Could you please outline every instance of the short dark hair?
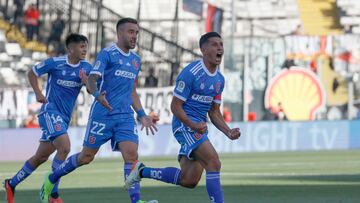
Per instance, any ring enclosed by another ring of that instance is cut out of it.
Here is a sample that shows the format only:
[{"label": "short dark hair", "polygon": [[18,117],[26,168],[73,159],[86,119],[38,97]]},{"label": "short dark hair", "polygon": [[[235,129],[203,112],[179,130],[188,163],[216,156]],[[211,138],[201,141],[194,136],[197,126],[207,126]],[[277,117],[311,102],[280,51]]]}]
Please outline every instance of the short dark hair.
[{"label": "short dark hair", "polygon": [[203,34],[200,39],[199,42],[199,47],[201,48],[203,45],[204,44],[208,41],[209,38],[213,37],[217,37],[221,38],[221,35],[216,32],[209,32],[204,34]]},{"label": "short dark hair", "polygon": [[119,27],[124,24],[127,23],[139,24],[137,23],[139,22],[135,19],[131,18],[126,17],[128,18],[123,18],[119,20],[118,21],[116,25],[116,29],[117,33],[119,31]]},{"label": "short dark hair", "polygon": [[69,44],[73,43],[77,43],[84,42],[88,43],[88,40],[86,36],[79,34],[75,33],[71,33],[73,34],[68,35],[65,41],[66,46],[68,49]]}]

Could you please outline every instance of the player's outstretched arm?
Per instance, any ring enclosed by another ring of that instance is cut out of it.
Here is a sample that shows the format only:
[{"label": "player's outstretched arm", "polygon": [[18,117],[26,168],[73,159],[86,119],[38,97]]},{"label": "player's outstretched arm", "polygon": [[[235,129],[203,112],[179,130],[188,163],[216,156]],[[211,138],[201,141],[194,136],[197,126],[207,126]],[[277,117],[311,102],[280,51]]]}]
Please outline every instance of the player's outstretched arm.
[{"label": "player's outstretched arm", "polygon": [[46,98],[42,93],[39,87],[38,81],[38,77],[35,74],[32,69],[30,70],[29,70],[27,75],[28,77],[29,82],[34,91],[36,96],[36,100],[41,103],[47,103],[47,99]]},{"label": "player's outstretched arm", "polygon": [[106,108],[110,111],[112,110],[112,108],[106,99],[106,91],[104,91],[100,93],[98,89],[97,90],[97,85],[96,83],[100,76],[96,74],[90,74],[87,80],[86,87],[88,92],[94,96],[94,98]]},{"label": "player's outstretched arm", "polygon": [[231,129],[229,127],[224,120],[223,116],[221,113],[220,108],[220,104],[218,104],[214,103],[208,113],[211,121],[215,126],[217,128],[225,134],[229,139],[234,140],[239,138],[241,134],[239,128],[235,128]]},{"label": "player's outstretched arm", "polygon": [[189,119],[182,107],[184,102],[184,101],[174,96],[171,103],[171,110],[174,115],[183,123],[187,126],[189,127],[196,132],[203,134],[207,131],[207,126],[205,122],[201,122],[195,123]]},{"label": "player's outstretched arm", "polygon": [[155,123],[158,120],[155,120],[151,117],[147,115],[143,109],[141,102],[136,90],[136,86],[134,85],[132,92],[132,106],[133,108],[136,112],[142,125],[141,130],[146,129],[146,134],[149,135],[149,129],[151,132],[153,136],[157,130]]}]

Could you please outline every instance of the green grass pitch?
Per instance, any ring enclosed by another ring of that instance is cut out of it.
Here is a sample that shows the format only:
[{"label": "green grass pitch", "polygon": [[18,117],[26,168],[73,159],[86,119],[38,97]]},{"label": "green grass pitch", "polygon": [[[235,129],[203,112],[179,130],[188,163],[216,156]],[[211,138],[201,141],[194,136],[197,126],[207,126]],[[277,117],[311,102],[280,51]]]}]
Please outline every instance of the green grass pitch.
[{"label": "green grass pitch", "polygon": [[[360,150],[351,150],[347,151],[290,152],[253,153],[221,154],[222,168],[221,177],[226,203],[356,203],[360,202]],[[127,193],[123,188],[123,160],[119,159],[98,159],[88,166],[84,166],[62,179],[60,193],[65,203],[101,203],[130,202]],[[142,200],[157,199],[161,203],[209,203],[205,186],[205,178],[204,176],[196,189],[188,189],[170,185],[151,180],[145,180],[141,181],[142,191]],[[39,167],[30,177],[17,187],[15,199],[15,203],[40,203],[38,195],[44,175],[50,168],[50,160],[47,163]],[[174,157],[142,157],[141,161],[150,166],[162,167],[167,166],[178,166],[175,155]],[[23,162],[0,162],[0,180],[10,177],[22,166]],[[0,203],[6,202],[3,188],[0,192]]]}]

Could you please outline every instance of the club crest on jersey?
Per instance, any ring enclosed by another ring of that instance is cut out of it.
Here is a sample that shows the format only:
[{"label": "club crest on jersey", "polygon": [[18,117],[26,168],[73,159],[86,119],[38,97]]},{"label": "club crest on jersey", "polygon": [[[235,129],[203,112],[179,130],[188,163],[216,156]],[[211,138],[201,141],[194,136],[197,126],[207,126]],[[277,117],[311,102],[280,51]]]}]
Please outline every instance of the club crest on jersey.
[{"label": "club crest on jersey", "polygon": [[135,69],[138,69],[139,67],[139,66],[138,62],[134,59],[133,58],[132,63]]},{"label": "club crest on jersey", "polygon": [[195,133],[194,136],[196,140],[200,140],[202,136],[203,135],[199,133]]},{"label": "club crest on jersey", "polygon": [[200,84],[200,89],[204,90],[203,89],[205,88],[205,84],[203,83]]},{"label": "club crest on jersey", "polygon": [[62,128],[60,123],[57,123],[55,126],[55,130],[57,131],[61,131]]},{"label": "club crest on jersey", "polygon": [[45,66],[45,64],[46,63],[42,62],[36,66],[36,69],[39,69]]},{"label": "club crest on jersey", "polygon": [[121,59],[119,59],[119,64],[122,65],[123,64],[123,60]]},{"label": "club crest on jersey", "polygon": [[96,140],[96,137],[92,135],[90,135],[89,138],[89,142],[90,144],[94,144]]},{"label": "club crest on jersey", "polygon": [[177,90],[182,93],[184,90],[185,86],[185,82],[183,81],[179,81],[178,86],[177,84],[176,90]]},{"label": "club crest on jersey", "polygon": [[64,69],[62,72],[63,77],[64,76],[66,75],[66,71]]},{"label": "club crest on jersey", "polygon": [[219,93],[220,91],[221,86],[221,82],[219,80],[216,84],[216,93]]},{"label": "club crest on jersey", "polygon": [[98,60],[95,64],[94,68],[92,69],[97,70],[98,70],[101,64],[102,63]]}]

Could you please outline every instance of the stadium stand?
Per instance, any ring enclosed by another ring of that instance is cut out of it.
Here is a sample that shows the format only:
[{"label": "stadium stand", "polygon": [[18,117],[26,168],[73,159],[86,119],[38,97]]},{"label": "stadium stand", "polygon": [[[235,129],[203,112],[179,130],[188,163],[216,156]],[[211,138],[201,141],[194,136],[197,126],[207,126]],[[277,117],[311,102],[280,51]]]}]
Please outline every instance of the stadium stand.
[{"label": "stadium stand", "polygon": [[300,12],[300,16],[304,27],[304,34],[315,35],[325,35],[342,34],[342,27],[340,24],[338,16],[336,4],[336,0],[321,0],[323,1],[315,0],[297,0]]},{"label": "stadium stand", "polygon": [[340,17],[340,22],[344,27],[347,32],[356,34],[360,34],[360,3],[359,1],[347,0],[337,0],[336,2],[339,9]]}]

